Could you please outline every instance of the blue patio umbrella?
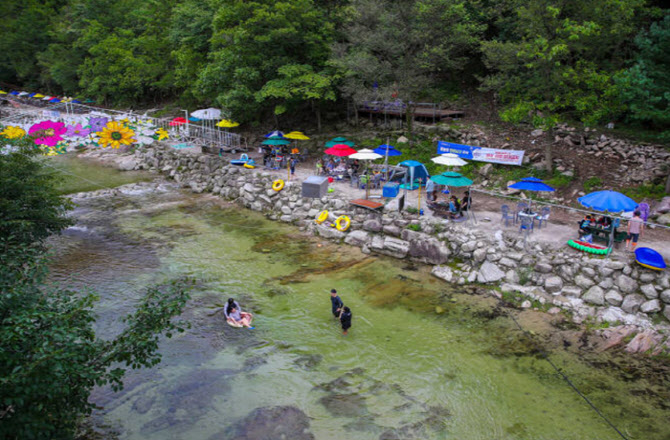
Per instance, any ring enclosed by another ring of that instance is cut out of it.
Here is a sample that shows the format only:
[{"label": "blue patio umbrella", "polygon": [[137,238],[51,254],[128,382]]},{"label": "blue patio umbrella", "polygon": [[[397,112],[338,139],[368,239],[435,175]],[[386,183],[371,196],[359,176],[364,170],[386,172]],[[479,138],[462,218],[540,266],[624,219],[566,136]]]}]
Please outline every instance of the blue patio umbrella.
[{"label": "blue patio umbrella", "polygon": [[[533,177],[527,177],[520,180],[520,181],[508,186],[508,188],[526,191],[543,192],[554,192],[555,189],[544,183],[541,179]],[[529,203],[529,210],[532,203],[532,198]]]},{"label": "blue patio umbrella", "polygon": [[277,131],[272,131],[272,132],[265,135],[266,138],[279,137],[283,138],[284,137],[284,133],[280,131],[276,130]]},{"label": "blue patio umbrella", "polygon": [[540,179],[532,177],[528,177],[520,180],[520,181],[508,186],[509,188],[527,191],[534,191],[538,192],[542,191],[551,192],[555,191],[555,189],[546,184]]},{"label": "blue patio umbrella", "polygon": [[[591,193],[577,199],[581,205],[593,210],[608,213],[620,213],[633,211],[638,205],[635,201],[621,193],[609,190],[604,190]],[[611,227],[609,244],[610,250],[613,245],[614,227]]]},{"label": "blue patio umbrella", "polygon": [[191,116],[188,118],[190,122],[198,122],[202,120],[198,118],[193,116]]},{"label": "blue patio umbrella", "polygon": [[81,104],[82,102],[76,99],[74,99],[74,100],[70,102],[77,104]]},{"label": "blue patio umbrella", "polygon": [[61,100],[57,98],[54,98],[50,100],[47,102],[54,103],[60,103],[61,101]]},{"label": "blue patio umbrella", "polygon": [[31,93],[28,95],[28,96],[32,98],[33,97],[38,93],[33,93],[35,92]]},{"label": "blue patio umbrella", "polygon": [[388,144],[383,144],[372,150],[376,153],[385,156],[384,164],[386,169],[386,179],[388,182],[388,157],[395,156],[400,156],[403,154],[393,146]]},{"label": "blue patio umbrella", "polygon": [[638,204],[630,198],[618,192],[609,190],[604,190],[591,193],[579,198],[578,200],[580,204],[590,209],[602,212],[617,213],[634,211]]}]

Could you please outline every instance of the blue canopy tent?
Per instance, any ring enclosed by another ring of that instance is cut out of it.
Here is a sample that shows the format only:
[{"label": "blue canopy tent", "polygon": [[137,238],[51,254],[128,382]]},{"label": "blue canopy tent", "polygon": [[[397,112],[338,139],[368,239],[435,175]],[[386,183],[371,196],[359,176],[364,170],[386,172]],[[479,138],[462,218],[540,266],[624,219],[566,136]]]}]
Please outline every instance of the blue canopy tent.
[{"label": "blue canopy tent", "polygon": [[420,162],[413,160],[408,160],[399,163],[399,166],[408,168],[404,183],[400,185],[400,188],[411,190],[415,190],[425,185],[430,176],[425,166]]}]

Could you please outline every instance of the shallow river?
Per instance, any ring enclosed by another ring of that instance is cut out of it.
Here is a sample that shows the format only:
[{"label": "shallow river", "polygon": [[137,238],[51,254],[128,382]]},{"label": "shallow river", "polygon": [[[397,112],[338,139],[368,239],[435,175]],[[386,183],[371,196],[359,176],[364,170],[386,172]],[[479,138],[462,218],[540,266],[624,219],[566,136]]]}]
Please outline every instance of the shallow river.
[{"label": "shallow river", "polygon": [[[191,329],[162,343],[163,362],[155,368],[129,372],[123,392],[96,388],[91,400],[105,408],[100,412],[124,439],[462,439],[621,439],[576,393],[537,352],[543,338],[527,339],[491,298],[465,294],[430,276],[426,270],[397,260],[370,257],[347,247],[339,247],[297,234],[295,229],[265,220],[262,216],[224,204],[212,197],[192,195],[166,183],[158,189],[124,191],[118,195],[83,200],[74,213],[79,222],[54,241],[53,280],[79,288],[87,285],[99,293],[97,332],[109,338],[122,329],[121,317],[131,311],[145,286],[186,274],[200,281],[182,318],[191,322]],[[630,439],[670,439],[669,407],[652,394],[667,392],[667,383],[651,383],[635,371],[622,372],[604,355],[584,359],[559,348],[546,347],[551,358],[613,423]],[[231,328],[224,323],[219,307],[231,296],[255,315],[255,330]],[[331,315],[328,290],[336,287],[354,315],[352,331],[345,338]],[[65,158],[58,165],[105,186],[117,185],[109,171]],[[79,190],[71,180],[69,191]]]}]

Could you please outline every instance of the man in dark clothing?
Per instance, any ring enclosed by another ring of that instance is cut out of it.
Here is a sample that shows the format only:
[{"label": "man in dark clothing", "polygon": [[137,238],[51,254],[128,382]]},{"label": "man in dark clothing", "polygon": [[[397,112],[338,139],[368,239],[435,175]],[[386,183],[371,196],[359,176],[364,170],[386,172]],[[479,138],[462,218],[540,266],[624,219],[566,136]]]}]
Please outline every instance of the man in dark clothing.
[{"label": "man in dark clothing", "polygon": [[331,289],[331,298],[332,312],[335,318],[339,318],[341,310],[343,306],[343,302],[337,294],[337,293],[336,289]]},{"label": "man in dark clothing", "polygon": [[351,327],[352,315],[351,311],[349,307],[343,307],[342,311],[340,314],[340,319],[339,317],[342,327],[343,331],[343,335],[347,336],[348,330]]}]

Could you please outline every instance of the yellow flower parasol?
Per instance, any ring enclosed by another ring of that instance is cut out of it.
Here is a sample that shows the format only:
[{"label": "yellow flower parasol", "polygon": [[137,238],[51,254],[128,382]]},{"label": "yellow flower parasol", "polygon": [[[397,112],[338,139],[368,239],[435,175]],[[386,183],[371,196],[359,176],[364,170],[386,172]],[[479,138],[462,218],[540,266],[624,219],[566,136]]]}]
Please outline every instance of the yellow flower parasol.
[{"label": "yellow flower parasol", "polygon": [[236,127],[240,125],[239,123],[224,119],[215,125],[219,126],[217,127],[227,128],[231,128]]},{"label": "yellow flower parasol", "polygon": [[285,138],[295,140],[309,140],[310,138],[305,135],[301,132],[297,131],[294,131],[284,135]]},{"label": "yellow flower parasol", "polygon": [[138,141],[133,139],[134,131],[126,127],[121,122],[113,121],[107,124],[103,130],[97,133],[100,138],[98,143],[104,147],[118,148],[122,145],[128,146]]},{"label": "yellow flower parasol", "polygon": [[33,98],[43,98],[46,96],[44,95],[39,93],[35,95],[34,94]]}]

